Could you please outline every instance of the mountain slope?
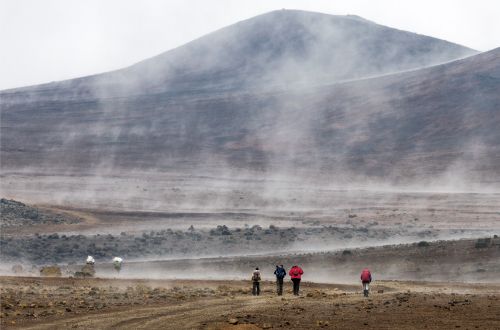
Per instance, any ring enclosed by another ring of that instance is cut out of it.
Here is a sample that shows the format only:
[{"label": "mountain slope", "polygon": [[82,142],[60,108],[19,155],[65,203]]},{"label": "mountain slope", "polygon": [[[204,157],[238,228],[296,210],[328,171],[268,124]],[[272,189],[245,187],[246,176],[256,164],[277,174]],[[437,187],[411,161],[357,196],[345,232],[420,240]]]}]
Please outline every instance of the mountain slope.
[{"label": "mountain slope", "polygon": [[126,97],[118,99],[28,102],[23,104],[2,104],[1,161],[3,170],[26,168],[37,171],[80,173],[106,168],[115,171],[141,171],[158,170],[179,173],[211,173],[219,171],[254,170],[263,173],[280,173],[319,178],[333,182],[373,179],[395,182],[435,182],[448,179],[480,183],[500,184],[500,99],[500,48],[495,50],[438,66],[380,77],[308,88],[293,88],[280,92],[256,92],[197,94],[173,96],[169,93]]},{"label": "mountain slope", "polygon": [[288,87],[292,84],[314,85],[383,74],[422,67],[450,61],[477,53],[470,49],[441,40],[381,26],[355,16],[337,16],[293,10],[278,10],[240,22],[207,35],[178,48],[169,51],[125,69],[98,75],[4,92],[0,94],[5,101],[80,99],[102,98],[157,93],[168,93],[175,95],[204,91],[204,92],[246,90],[267,90]]}]

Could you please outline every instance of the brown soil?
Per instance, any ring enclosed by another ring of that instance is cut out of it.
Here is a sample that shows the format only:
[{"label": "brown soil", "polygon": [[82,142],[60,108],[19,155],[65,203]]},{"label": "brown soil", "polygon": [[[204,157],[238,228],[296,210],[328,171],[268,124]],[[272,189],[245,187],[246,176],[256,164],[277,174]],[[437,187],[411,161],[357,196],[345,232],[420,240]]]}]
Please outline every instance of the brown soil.
[{"label": "brown soil", "polygon": [[[500,284],[463,284],[383,281],[374,283],[370,298],[364,298],[357,285],[345,285],[303,283],[301,296],[297,298],[291,295],[289,284],[283,297],[275,296],[273,282],[262,282],[263,294],[259,297],[250,296],[249,282],[239,281],[191,281],[91,279],[55,278],[1,277],[0,281],[2,297],[1,325],[3,329],[15,328],[42,329],[93,328],[155,329],[160,328],[183,329],[263,329],[275,328],[300,329],[322,328],[353,329],[367,328],[390,329],[412,329],[416,328],[443,329],[459,328],[468,329],[500,329]],[[230,324],[229,319],[237,319],[237,325]]]}]

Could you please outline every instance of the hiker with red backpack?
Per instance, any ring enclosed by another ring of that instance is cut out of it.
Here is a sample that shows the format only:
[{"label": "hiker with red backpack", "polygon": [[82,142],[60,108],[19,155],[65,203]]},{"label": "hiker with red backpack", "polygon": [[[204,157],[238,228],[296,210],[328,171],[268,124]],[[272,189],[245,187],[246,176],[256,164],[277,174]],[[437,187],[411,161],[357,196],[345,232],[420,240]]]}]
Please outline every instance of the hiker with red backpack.
[{"label": "hiker with red backpack", "polygon": [[299,289],[301,278],[301,277],[304,273],[302,269],[299,266],[295,265],[290,269],[289,274],[293,283],[293,294],[297,296],[299,295]]},{"label": "hiker with red backpack", "polygon": [[363,286],[363,293],[365,297],[368,297],[369,293],[369,284],[371,283],[372,279],[371,273],[368,268],[365,268],[361,273],[361,274],[360,278]]}]

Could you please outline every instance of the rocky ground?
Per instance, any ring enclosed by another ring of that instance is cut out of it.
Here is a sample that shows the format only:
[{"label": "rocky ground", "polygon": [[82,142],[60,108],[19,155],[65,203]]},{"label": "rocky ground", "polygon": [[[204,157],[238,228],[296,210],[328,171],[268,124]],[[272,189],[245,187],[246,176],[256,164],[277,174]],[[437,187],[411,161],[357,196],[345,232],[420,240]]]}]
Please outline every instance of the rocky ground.
[{"label": "rocky ground", "polygon": [[[392,206],[392,200],[383,205],[369,208],[342,208],[325,213],[321,211],[267,212],[181,212],[175,213],[90,210],[48,206],[35,206],[2,199],[2,231],[0,235],[1,263],[49,264],[54,263],[78,264],[88,255],[94,256],[98,262],[106,262],[117,255],[127,260],[189,258],[237,255],[261,254],[270,252],[281,253],[327,251],[409,242],[431,241],[442,239],[478,238],[497,234],[500,219],[492,207],[489,199],[483,200],[484,206],[474,209],[470,206],[458,212],[453,204],[445,208],[411,208],[403,203],[398,207]],[[463,226],[466,221],[473,225]]]},{"label": "rocky ground", "polygon": [[494,236],[480,239],[446,240],[430,242],[426,241],[410,244],[387,245],[376,247],[359,248],[317,252],[286,252],[280,253],[276,251],[250,255],[238,255],[227,257],[152,259],[125,260],[120,272],[116,272],[110,259],[97,262],[89,275],[82,269],[83,263],[58,263],[58,266],[49,267],[26,263],[17,263],[5,268],[2,273],[29,276],[82,276],[84,271],[87,276],[114,278],[174,279],[178,278],[193,279],[247,279],[253,268],[257,266],[261,269],[263,278],[269,280],[274,278],[273,272],[276,264],[283,264],[288,269],[294,264],[299,264],[306,272],[305,279],[315,282],[326,283],[351,283],[357,279],[362,268],[369,267],[377,280],[429,280],[445,282],[498,282],[500,271],[500,238]]},{"label": "rocky ground", "polygon": [[2,296],[1,319],[2,328],[51,329],[86,328],[99,329],[103,328],[144,329],[168,328],[183,329],[266,329],[274,328],[303,329],[323,328],[338,329],[350,328],[354,329],[367,328],[402,329],[427,328],[499,329],[500,286],[494,285],[436,283],[379,281],[374,283],[371,296],[364,299],[357,285],[346,285],[303,283],[301,297],[292,297],[290,285],[287,281],[284,297],[275,296],[273,282],[262,282],[263,293],[259,298],[251,296],[250,283],[243,281],[191,281],[183,280],[171,281],[119,280],[115,279],[25,278],[1,277],[0,288]]},{"label": "rocky ground", "polygon": [[[71,328],[164,328],[166,324],[175,329],[244,329],[277,328],[305,329],[318,328],[436,328],[499,329],[500,291],[498,282],[500,267],[499,215],[494,196],[469,195],[465,196],[435,195],[404,194],[381,201],[378,194],[370,200],[353,199],[353,206],[346,200],[337,204],[338,208],[285,211],[248,210],[160,212],[87,209],[46,205],[32,205],[9,201],[11,218],[1,214],[8,226],[2,226],[0,272],[18,277],[0,276],[2,328],[66,329]],[[285,297],[275,298],[272,270],[280,262],[288,268],[297,262],[305,271],[302,297],[291,297],[289,282]],[[375,277],[371,298],[364,300],[359,291],[358,276],[362,267],[370,267]],[[261,267],[264,281],[262,297],[252,297],[247,279],[254,266]],[[88,254],[96,257],[95,278],[74,278]],[[59,216],[60,221],[29,220],[22,210],[38,210],[38,214]],[[116,254],[126,259],[119,273],[114,270],[110,262]],[[56,265],[40,274],[41,266]]]},{"label": "rocky ground", "polygon": [[[272,280],[275,264],[282,264],[288,268],[297,263],[304,269],[306,279],[314,282],[351,283],[357,279],[361,270],[365,267],[369,267],[377,279],[392,280],[430,280],[446,282],[498,282],[500,271],[500,238],[487,238],[486,239],[430,242],[424,241],[417,243],[353,249],[327,252],[270,254],[263,255],[156,261],[130,262],[125,264],[120,275],[127,277],[142,277],[145,272],[152,278],[223,278],[228,279],[247,278],[255,265],[261,268],[263,278]],[[97,274],[103,276],[114,276],[109,262],[97,265]]]},{"label": "rocky ground", "polygon": [[281,228],[272,225],[266,228],[257,225],[240,228],[229,228],[223,224],[209,230],[198,230],[192,226],[186,230],[174,230],[170,229],[132,234],[124,232],[116,235],[111,234],[77,235],[52,233],[17,237],[9,236],[0,236],[0,247],[2,251],[2,260],[12,262],[19,260],[40,264],[59,262],[72,263],[78,262],[91,255],[99,261],[106,261],[115,256],[120,256],[127,259],[184,257],[189,256],[208,256],[234,254],[261,253],[270,251],[293,251],[301,248],[306,249],[312,246],[321,245],[325,247],[332,246],[366,245],[371,241],[380,243],[397,236],[404,236],[414,241],[436,239],[441,232],[434,230],[411,230],[400,227],[392,228],[378,228],[376,223],[363,226],[351,226],[353,225],[303,228]]},{"label": "rocky ground", "polygon": [[81,221],[80,219],[63,214],[52,212],[28,205],[14,200],[10,200],[2,198],[0,201],[0,228],[3,230],[12,228],[16,229],[20,227],[45,225],[66,224],[75,224]]}]

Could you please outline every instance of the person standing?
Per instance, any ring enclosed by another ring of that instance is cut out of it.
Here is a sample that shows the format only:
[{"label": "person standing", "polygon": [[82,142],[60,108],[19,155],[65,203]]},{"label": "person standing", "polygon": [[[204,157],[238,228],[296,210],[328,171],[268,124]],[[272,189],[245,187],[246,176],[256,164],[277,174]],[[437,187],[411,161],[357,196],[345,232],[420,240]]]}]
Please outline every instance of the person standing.
[{"label": "person standing", "polygon": [[86,260],[86,264],[88,265],[92,265],[92,267],[95,263],[95,259],[91,256],[89,255]]},{"label": "person standing", "polygon": [[369,269],[367,268],[365,268],[361,273],[361,274],[360,278],[362,283],[363,289],[363,293],[365,297],[368,297],[369,293],[369,284],[371,283],[372,279],[371,273]]},{"label": "person standing", "polygon": [[258,267],[257,266],[253,272],[252,277],[253,286],[252,290],[252,294],[255,296],[261,295],[260,294],[260,284],[261,278],[260,271]]},{"label": "person standing", "polygon": [[293,283],[293,294],[297,296],[299,295],[299,289],[301,278],[301,277],[304,273],[302,269],[299,266],[295,265],[290,269],[289,274]]},{"label": "person standing", "polygon": [[119,257],[114,257],[113,260],[113,266],[115,270],[115,271],[119,273],[122,267],[122,265],[123,259]]},{"label": "person standing", "polygon": [[280,296],[283,294],[283,284],[284,278],[286,275],[286,271],[283,266],[284,265],[276,265],[276,270],[274,271],[275,277],[276,275],[277,291],[277,295]]}]

